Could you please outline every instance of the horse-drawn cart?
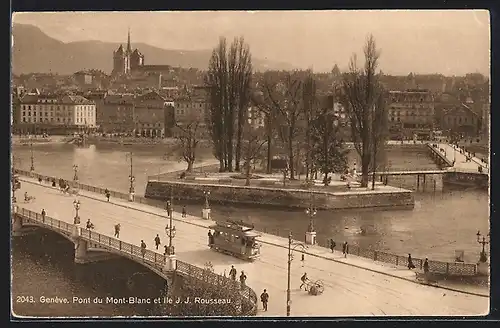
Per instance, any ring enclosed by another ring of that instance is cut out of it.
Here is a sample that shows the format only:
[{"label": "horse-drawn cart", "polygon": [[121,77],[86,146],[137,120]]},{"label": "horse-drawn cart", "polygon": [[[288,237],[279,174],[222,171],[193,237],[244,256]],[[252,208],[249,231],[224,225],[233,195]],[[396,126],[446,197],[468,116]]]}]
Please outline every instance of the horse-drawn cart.
[{"label": "horse-drawn cart", "polygon": [[308,280],[306,283],[306,287],[305,290],[311,295],[315,295],[315,296],[323,293],[324,289],[324,285],[322,281],[320,280],[318,280],[314,282]]}]

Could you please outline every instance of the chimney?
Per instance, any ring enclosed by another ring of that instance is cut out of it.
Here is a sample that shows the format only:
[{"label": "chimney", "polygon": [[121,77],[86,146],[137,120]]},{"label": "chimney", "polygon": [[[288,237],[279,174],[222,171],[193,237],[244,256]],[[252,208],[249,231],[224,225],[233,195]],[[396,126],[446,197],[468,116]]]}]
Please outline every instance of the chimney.
[{"label": "chimney", "polygon": [[163,75],[159,74],[158,81],[158,90],[161,90],[162,80],[162,76]]}]

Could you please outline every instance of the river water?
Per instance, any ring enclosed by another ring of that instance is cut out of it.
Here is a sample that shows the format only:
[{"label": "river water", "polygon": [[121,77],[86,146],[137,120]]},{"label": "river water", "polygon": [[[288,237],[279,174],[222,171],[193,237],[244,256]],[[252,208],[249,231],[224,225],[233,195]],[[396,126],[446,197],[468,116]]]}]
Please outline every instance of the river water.
[{"label": "river water", "polygon": [[[464,250],[466,262],[476,262],[480,248],[476,241],[476,232],[489,230],[489,212],[488,193],[484,191],[446,188],[442,191],[415,192],[415,208],[411,210],[363,210],[319,211],[315,218],[315,225],[320,242],[332,237],[338,244],[344,241],[366,248],[381,250],[402,255],[409,253],[416,257],[428,257],[435,260],[453,261],[456,250]],[[80,182],[125,192],[129,187],[130,160],[127,153],[132,151],[137,194],[143,194],[148,176],[164,171],[184,168],[186,164],[164,159],[169,150],[163,145],[92,145],[84,149],[66,144],[40,144],[33,146],[35,172],[71,179],[73,175],[73,165],[77,163]],[[15,241],[13,245],[13,277],[12,286],[14,295],[40,295],[40,290],[58,290],[57,295],[87,295],[95,297],[109,293],[109,286],[103,287],[99,279],[82,280],[77,277],[72,259],[62,260],[59,253],[49,255],[31,250],[25,242]],[[260,208],[244,206],[220,206],[212,204],[213,216],[223,216],[254,223],[257,228],[275,231],[284,236],[290,231],[296,236],[302,235],[309,221],[303,211],[272,208]],[[67,307],[23,304],[14,303],[19,314],[62,316],[71,315],[129,315],[137,313],[129,307],[97,304],[92,307],[86,306],[86,311],[73,310],[69,311]],[[392,147],[387,150],[387,165],[392,170],[436,169],[435,165],[424,150],[413,147]],[[30,146],[13,146],[14,166],[30,170]],[[202,204],[185,203],[188,213],[200,214]],[[99,264],[103,275],[115,275],[108,265]],[[404,181],[398,181],[397,184],[411,188],[414,183],[411,177]],[[205,149],[200,160],[209,158],[210,151]],[[55,244],[46,242],[44,248],[53,250]],[[361,227],[367,232],[362,236]],[[130,263],[129,270],[136,270]]]}]

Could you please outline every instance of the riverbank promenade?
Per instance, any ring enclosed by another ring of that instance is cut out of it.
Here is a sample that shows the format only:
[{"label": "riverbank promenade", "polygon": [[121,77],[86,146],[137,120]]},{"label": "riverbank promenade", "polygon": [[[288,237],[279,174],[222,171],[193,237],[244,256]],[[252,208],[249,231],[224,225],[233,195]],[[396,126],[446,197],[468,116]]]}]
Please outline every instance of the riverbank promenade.
[{"label": "riverbank promenade", "polygon": [[[484,314],[488,312],[489,299],[484,289],[471,286],[465,293],[415,283],[415,273],[407,269],[383,264],[350,255],[345,259],[340,252],[332,253],[322,247],[312,246],[306,252],[305,261],[301,262],[301,254],[296,252],[291,267],[291,316],[361,316],[384,315],[455,315],[460,316]],[[258,316],[284,316],[286,312],[287,264],[287,239],[265,234],[259,239],[262,244],[261,257],[253,262],[247,262],[210,250],[207,245],[208,226],[214,222],[189,215],[183,219],[180,213],[174,213],[174,222],[177,232],[173,242],[178,260],[202,267],[210,261],[216,273],[227,275],[233,264],[240,275],[242,269],[248,277],[247,283],[259,296],[265,288],[270,296],[268,312],[264,312],[260,305]],[[115,224],[121,223],[120,240],[138,245],[144,240],[148,248],[155,251],[154,240],[157,233],[160,237],[162,244],[157,252],[163,255],[163,246],[168,244],[165,228],[169,221],[163,209],[112,198],[108,203],[103,195],[80,190],[78,197],[81,203],[79,213],[83,227],[88,218],[95,226],[95,231],[113,237]],[[23,177],[21,189],[17,191],[19,207],[40,213],[43,208],[48,216],[71,223],[75,214],[73,203],[75,196],[64,195],[57,189]],[[300,289],[300,278],[305,271],[311,281],[321,280],[325,287],[324,294],[313,296]],[[21,200],[25,191],[36,198],[34,202],[24,204]],[[301,241],[304,236],[294,236]]]}]

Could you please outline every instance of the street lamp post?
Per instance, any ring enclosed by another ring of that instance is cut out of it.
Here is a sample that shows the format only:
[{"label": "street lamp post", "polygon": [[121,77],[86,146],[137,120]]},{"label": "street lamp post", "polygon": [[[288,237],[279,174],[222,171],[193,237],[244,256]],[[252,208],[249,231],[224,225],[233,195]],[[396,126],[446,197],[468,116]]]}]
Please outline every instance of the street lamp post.
[{"label": "street lamp post", "polygon": [[30,150],[30,159],[31,161],[30,172],[34,172],[35,170],[34,164],[34,160],[33,145],[32,137],[30,134],[29,138]]},{"label": "street lamp post", "polygon": [[481,234],[479,230],[476,235],[477,237],[477,242],[482,245],[482,250],[480,253],[480,262],[484,263],[487,262],[487,255],[485,249],[485,245],[487,245],[489,244],[491,240],[490,233],[487,234],[488,240],[489,241],[486,241],[486,237],[484,236],[483,235],[481,239]]},{"label": "street lamp post", "polygon": [[203,192],[205,199],[205,204],[203,209],[202,210],[202,218],[206,220],[208,220],[210,219],[211,211],[208,198],[209,198],[210,194],[210,191],[208,190],[203,191]]},{"label": "street lamp post", "polygon": [[166,233],[169,238],[169,242],[167,254],[170,255],[175,255],[175,250],[173,246],[173,238],[175,238],[176,233],[176,229],[173,225],[173,190],[171,187],[170,192],[171,190],[170,196],[170,200],[167,204],[167,212],[169,216],[169,225],[166,230]]},{"label": "street lamp post", "polygon": [[77,201],[76,198],[73,203],[75,210],[74,224],[80,224],[79,210],[81,205],[81,204],[78,199]]},{"label": "street lamp post", "polygon": [[74,175],[73,179],[75,182],[78,181],[78,173],[77,175],[78,169],[78,165],[75,164],[73,165]]},{"label": "street lamp post", "polygon": [[295,242],[292,239],[292,234],[290,233],[288,237],[288,250],[287,273],[287,296],[286,315],[290,317],[291,305],[291,265],[293,258],[293,253],[297,248],[301,248],[302,251],[306,250],[307,246],[301,243]]},{"label": "street lamp post", "polygon": [[311,196],[311,202],[309,208],[306,209],[305,212],[308,216],[309,217],[309,221],[308,228],[306,232],[306,243],[312,245],[316,244],[316,232],[314,227],[314,223],[313,219],[317,212],[316,208],[313,206],[312,193]]},{"label": "street lamp post", "polygon": [[130,185],[129,190],[129,201],[134,201],[134,195],[135,191],[134,186],[135,178],[133,174],[133,154],[131,151],[130,153],[126,155],[130,158],[130,173],[128,178],[129,178]]}]

